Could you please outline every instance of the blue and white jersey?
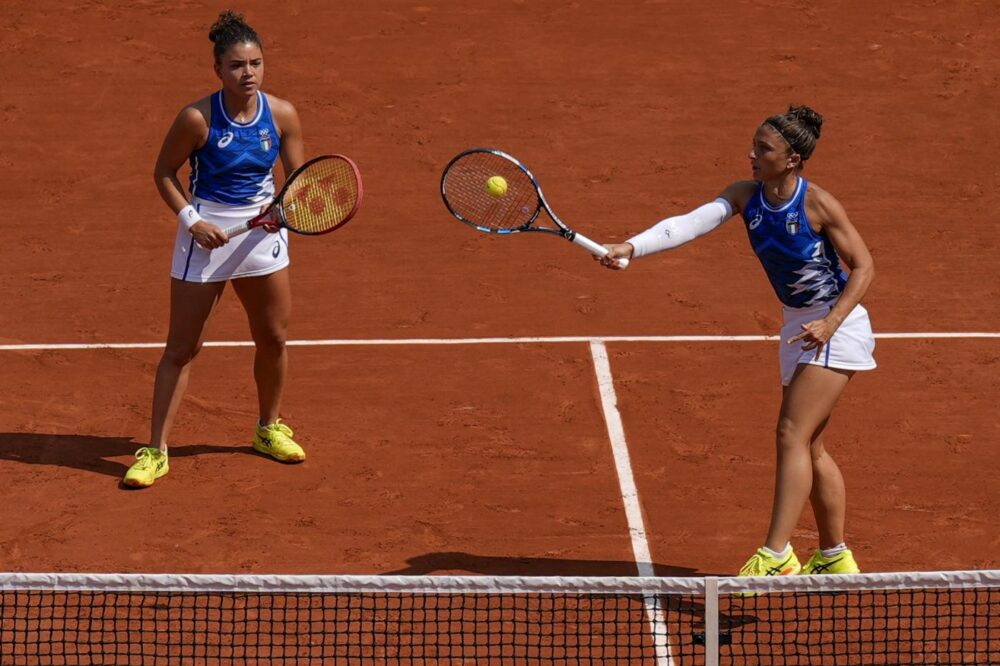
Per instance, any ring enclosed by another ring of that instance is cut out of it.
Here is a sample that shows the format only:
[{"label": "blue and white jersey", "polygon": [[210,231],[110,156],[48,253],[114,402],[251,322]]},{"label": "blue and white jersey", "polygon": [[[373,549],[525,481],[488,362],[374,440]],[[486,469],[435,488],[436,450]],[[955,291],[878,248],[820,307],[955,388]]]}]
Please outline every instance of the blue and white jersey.
[{"label": "blue and white jersey", "polygon": [[252,120],[244,124],[231,119],[225,109],[221,90],[211,95],[211,124],[206,144],[190,155],[191,174],[189,187],[191,196],[210,201],[233,205],[258,203],[270,200],[274,195],[273,166],[279,153],[280,140],[266,97],[262,92],[257,91],[257,113]]},{"label": "blue and white jersey", "polygon": [[748,202],[742,214],[751,246],[761,262],[778,297],[785,306],[796,308],[810,307],[834,300],[841,294],[847,279],[833,245],[825,233],[816,234],[808,223],[804,206],[808,182],[799,176],[794,196],[779,207],[771,206],[764,197],[763,184],[759,184],[756,192]]}]

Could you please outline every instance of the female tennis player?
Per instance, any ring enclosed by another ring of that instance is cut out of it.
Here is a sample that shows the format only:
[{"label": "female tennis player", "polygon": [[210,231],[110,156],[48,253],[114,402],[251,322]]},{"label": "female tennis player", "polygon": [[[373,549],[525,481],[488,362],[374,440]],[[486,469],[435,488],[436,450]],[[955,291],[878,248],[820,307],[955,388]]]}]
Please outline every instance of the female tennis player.
[{"label": "female tennis player", "polygon": [[[246,312],[255,346],[254,373],[258,394],[259,416],[252,448],[283,462],[301,462],[306,455],[292,437],[292,431],[278,417],[287,364],[285,342],[291,304],[287,232],[258,228],[229,241],[222,228],[254,217],[274,196],[273,166],[279,155],[286,176],[305,161],[300,121],[293,104],[261,91],[264,72],[262,40],[237,12],[223,10],[208,34],[214,45],[214,70],[221,82],[221,89],[184,107],[169,129],[155,165],[154,178],[160,195],[179,219],[172,264],[169,333],[154,385],[150,446],[138,449],[136,463],[125,473],[125,485],[145,488],[169,471],[167,438],[187,383],[191,363],[200,350],[209,317],[230,280]],[[191,169],[188,195],[179,181],[178,170],[188,160]]]},{"label": "female tennis player", "polygon": [[[860,304],[874,277],[873,261],[864,241],[835,197],[801,176],[805,161],[811,156],[820,135],[822,117],[808,106],[798,106],[766,119],[756,130],[749,155],[753,179],[735,182],[724,189],[718,198],[684,215],[668,218],[621,244],[607,246],[610,252],[600,263],[615,270],[617,258],[635,259],[679,246],[713,230],[735,214],[741,213],[751,244],[784,308],[784,323],[781,331],[780,362],[783,396],[776,431],[777,458],[775,490],[770,525],[764,542],[739,573],[748,576],[859,572],[859,568],[844,539],[846,505],[844,482],[839,468],[823,445],[823,433],[837,400],[855,372],[875,368],[874,339],[867,311]],[[802,568],[789,541],[807,500],[811,502],[818,526],[820,547]],[[849,278],[842,269],[841,261],[850,269]]]}]

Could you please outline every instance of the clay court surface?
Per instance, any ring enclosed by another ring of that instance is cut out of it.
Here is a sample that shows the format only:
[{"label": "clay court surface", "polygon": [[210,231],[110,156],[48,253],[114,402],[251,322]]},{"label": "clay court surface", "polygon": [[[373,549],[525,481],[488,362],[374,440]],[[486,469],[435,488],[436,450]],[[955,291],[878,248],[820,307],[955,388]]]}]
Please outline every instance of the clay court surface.
[{"label": "clay court surface", "polygon": [[[439,199],[438,178],[449,157],[472,145],[496,146],[517,155],[536,172],[553,207],[570,225],[598,241],[617,241],[716,196],[729,181],[749,176],[746,155],[755,125],[791,102],[811,104],[826,117],[822,140],[804,175],[837,194],[874,253],[878,277],[866,300],[877,334],[1000,332],[996,223],[999,137],[992,127],[1000,99],[997,2],[843,2],[822,8],[796,1],[705,3],[655,2],[244,2],[239,7],[265,40],[266,90],[294,102],[304,122],[307,153],[342,152],[355,158],[365,177],[366,197],[358,219],[329,237],[293,240],[294,341],[347,340],[373,343],[293,346],[283,413],[310,456],[302,466],[282,466],[248,448],[256,413],[250,347],[210,346],[199,356],[171,442],[171,473],[145,492],[126,491],[118,482],[146,437],[157,348],[65,349],[73,343],[161,343],[165,339],[173,217],[156,194],[150,173],[164,133],[181,106],[215,89],[207,30],[221,7],[192,2],[73,2],[6,0],[0,7],[0,56],[4,229],[0,425],[0,570],[33,572],[460,573],[544,575],[633,575],[638,571],[588,341],[385,345],[376,341],[571,336],[775,335],[781,311],[737,219],[691,246],[637,262],[624,273],[606,272],[568,242],[534,235],[500,239],[480,235],[450,217]],[[826,433],[847,480],[849,541],[865,571],[998,568],[1000,339],[983,336],[880,338],[877,370],[854,377]],[[771,498],[774,420],[780,398],[776,341],[608,341],[606,347],[655,571],[669,576],[733,573],[764,538]],[[243,312],[230,290],[210,326],[210,341],[248,341]],[[807,515],[793,540],[801,554],[816,546],[816,534]]]}]

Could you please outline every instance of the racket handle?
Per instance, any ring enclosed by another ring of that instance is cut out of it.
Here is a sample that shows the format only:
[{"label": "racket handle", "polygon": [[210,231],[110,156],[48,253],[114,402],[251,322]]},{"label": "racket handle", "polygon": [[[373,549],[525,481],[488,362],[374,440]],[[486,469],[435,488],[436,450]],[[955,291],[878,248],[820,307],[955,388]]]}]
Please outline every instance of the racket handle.
[{"label": "racket handle", "polygon": [[[578,233],[576,233],[572,239],[572,242],[583,247],[593,254],[598,257],[605,257],[609,252],[605,246],[594,241]],[[625,269],[629,263],[629,259],[623,257],[616,260],[619,269]]]},{"label": "racket handle", "polygon": [[247,232],[251,230],[251,223],[248,221],[231,226],[223,230],[223,233],[230,239]]}]

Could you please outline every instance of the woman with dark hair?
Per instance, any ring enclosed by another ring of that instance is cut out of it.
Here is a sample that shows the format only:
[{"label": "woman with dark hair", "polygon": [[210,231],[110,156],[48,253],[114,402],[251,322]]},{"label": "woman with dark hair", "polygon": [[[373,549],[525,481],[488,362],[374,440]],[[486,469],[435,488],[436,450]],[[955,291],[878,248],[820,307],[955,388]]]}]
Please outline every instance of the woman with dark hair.
[{"label": "woman with dark hair", "polygon": [[[860,303],[874,278],[873,260],[864,242],[835,196],[800,176],[806,160],[810,158],[820,134],[823,117],[805,105],[766,119],[755,131],[749,156],[753,179],[733,182],[713,201],[686,214],[665,219],[626,242],[608,246],[609,254],[599,261],[610,269],[618,269],[617,258],[637,259],[659,251],[675,248],[712,230],[737,213],[742,215],[751,244],[784,308],[784,323],[781,330],[780,361],[783,397],[776,430],[777,461],[775,489],[769,529],[763,546],[744,565],[739,574],[748,576],[859,572],[858,566],[844,538],[846,505],[844,482],[840,470],[823,445],[823,433],[838,398],[856,371],[874,369],[874,338],[866,309]],[[789,542],[807,500],[811,502],[819,531],[819,547],[803,569]],[[842,269],[841,261],[851,270],[849,278]]]},{"label": "woman with dark hair", "polygon": [[[257,387],[259,415],[252,448],[283,462],[301,462],[306,453],[292,438],[292,431],[278,417],[287,363],[285,343],[291,304],[286,231],[258,229],[229,240],[222,229],[254,217],[274,196],[273,166],[279,155],[286,176],[305,161],[300,120],[291,103],[261,91],[264,72],[263,41],[238,13],[224,10],[208,33],[214,47],[214,70],[221,83],[221,89],[182,108],[167,133],[155,165],[154,178],[159,194],[179,219],[171,272],[170,322],[166,346],[155,377],[149,447],[141,447],[123,482],[130,487],[146,487],[169,471],[167,438],[187,383],[191,363],[202,346],[206,325],[228,282],[232,285],[246,312],[255,347],[254,376]],[[176,173],[188,161],[192,170],[187,194]]]}]

